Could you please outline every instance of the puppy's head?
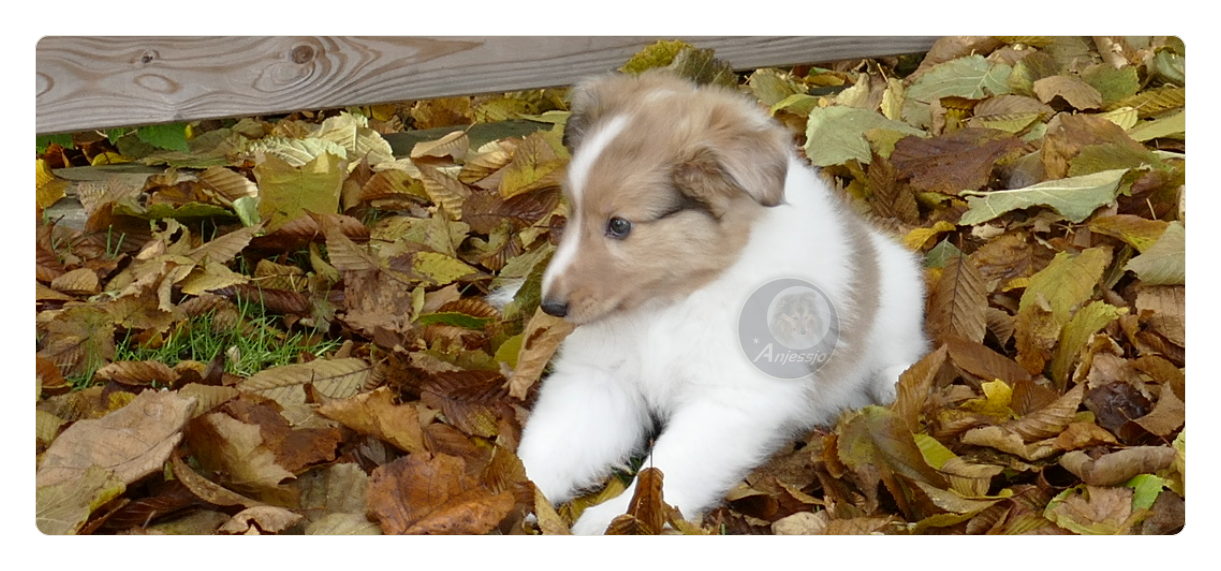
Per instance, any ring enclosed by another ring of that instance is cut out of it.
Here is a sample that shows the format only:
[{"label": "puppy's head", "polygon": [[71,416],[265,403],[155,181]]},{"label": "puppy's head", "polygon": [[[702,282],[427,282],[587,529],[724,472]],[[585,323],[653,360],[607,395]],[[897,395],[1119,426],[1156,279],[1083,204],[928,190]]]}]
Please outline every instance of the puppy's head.
[{"label": "puppy's head", "polygon": [[791,138],[788,132],[740,94],[722,88],[700,87],[661,72],[635,76],[618,75],[599,78],[575,87],[572,97],[572,112],[564,138],[573,152],[564,187],[571,213],[561,243],[543,278],[543,310],[579,324],[594,321],[615,312],[632,309],[651,299],[676,300],[710,281],[736,260],[748,238],[751,223],[764,208],[782,203]]}]

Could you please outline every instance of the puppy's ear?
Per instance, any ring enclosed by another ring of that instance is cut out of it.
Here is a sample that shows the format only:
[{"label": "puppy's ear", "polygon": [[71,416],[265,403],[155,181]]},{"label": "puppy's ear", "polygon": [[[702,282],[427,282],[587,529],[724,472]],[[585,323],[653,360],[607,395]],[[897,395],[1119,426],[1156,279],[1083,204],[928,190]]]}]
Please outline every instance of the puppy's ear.
[{"label": "puppy's ear", "polygon": [[733,199],[744,194],[764,206],[776,206],[783,201],[785,180],[787,173],[789,136],[782,127],[769,125],[764,128],[745,133],[737,132],[703,142],[689,158],[678,165],[674,173],[675,184],[687,195],[705,205],[713,215],[719,218],[728,208]]},{"label": "puppy's ear", "polygon": [[573,86],[569,94],[570,110],[570,115],[566,123],[563,138],[563,144],[571,153],[579,146],[588,127],[596,121],[603,107],[601,94],[610,78],[605,76],[586,80]]}]

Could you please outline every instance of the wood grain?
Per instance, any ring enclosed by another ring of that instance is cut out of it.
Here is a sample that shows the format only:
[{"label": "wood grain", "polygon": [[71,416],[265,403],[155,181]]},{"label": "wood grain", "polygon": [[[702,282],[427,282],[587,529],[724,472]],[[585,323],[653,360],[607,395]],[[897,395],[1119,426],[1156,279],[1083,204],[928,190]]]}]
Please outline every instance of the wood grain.
[{"label": "wood grain", "polygon": [[[38,134],[273,113],[566,85],[586,76],[610,71],[657,38],[641,37],[45,37],[36,47],[36,118]],[[738,69],[927,51],[934,37],[703,37],[682,38],[699,47],[711,48]]]}]

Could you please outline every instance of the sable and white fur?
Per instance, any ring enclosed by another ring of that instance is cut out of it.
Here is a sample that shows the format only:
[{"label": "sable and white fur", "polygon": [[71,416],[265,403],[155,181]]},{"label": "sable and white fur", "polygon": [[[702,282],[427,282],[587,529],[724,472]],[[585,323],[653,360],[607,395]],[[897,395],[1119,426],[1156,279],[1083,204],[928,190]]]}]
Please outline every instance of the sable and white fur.
[{"label": "sable and white fur", "polygon": [[[749,100],[730,89],[696,86],[661,72],[637,76],[611,75],[576,86],[566,137],[573,152],[564,187],[571,217],[543,281],[543,308],[580,325],[563,343],[526,424],[518,452],[529,476],[551,502],[561,503],[598,484],[656,437],[646,464],[664,472],[664,500],[696,519],[785,441],[817,425],[831,424],[844,409],[893,400],[897,376],[928,349],[923,329],[923,284],[914,256],[867,225],[843,205],[821,179],[794,154],[790,133]],[[747,297],[759,286],[774,278],[802,278],[822,289],[840,313],[839,344],[830,360],[811,377],[790,381],[770,377],[752,366],[736,340],[738,315]],[[632,488],[617,498],[586,510],[572,530],[584,534],[600,533],[627,507]]]}]

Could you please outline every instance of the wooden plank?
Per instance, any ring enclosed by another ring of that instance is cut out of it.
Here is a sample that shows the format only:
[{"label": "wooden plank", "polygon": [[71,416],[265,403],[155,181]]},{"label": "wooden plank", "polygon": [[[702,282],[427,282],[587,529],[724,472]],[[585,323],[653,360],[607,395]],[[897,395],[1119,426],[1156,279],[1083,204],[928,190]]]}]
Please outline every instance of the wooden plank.
[{"label": "wooden plank", "polygon": [[[613,70],[638,50],[659,38],[645,37],[45,37],[36,47],[36,127],[39,134],[203,119],[279,113],[302,109],[316,109],[567,85],[584,77]],[[740,69],[927,51],[934,37],[701,37],[684,39],[697,46],[716,49],[718,57]]]}]

